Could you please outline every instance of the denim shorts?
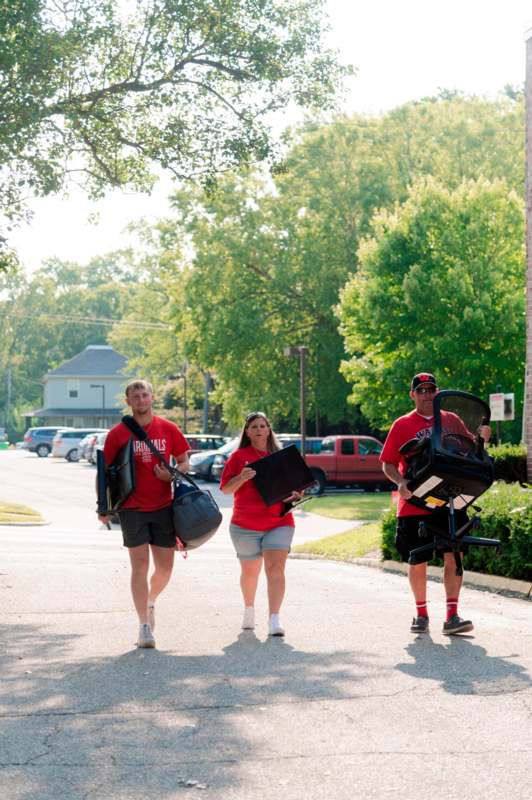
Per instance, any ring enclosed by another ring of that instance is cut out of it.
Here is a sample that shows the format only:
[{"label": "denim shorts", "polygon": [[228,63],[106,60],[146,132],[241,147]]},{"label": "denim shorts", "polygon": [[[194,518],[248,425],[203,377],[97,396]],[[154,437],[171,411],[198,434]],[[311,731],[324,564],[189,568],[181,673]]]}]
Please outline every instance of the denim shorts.
[{"label": "denim shorts", "polygon": [[295,529],[291,526],[282,526],[264,531],[259,531],[246,529],[230,523],[230,533],[237,556],[240,560],[254,560],[260,558],[264,550],[277,550],[289,552]]}]

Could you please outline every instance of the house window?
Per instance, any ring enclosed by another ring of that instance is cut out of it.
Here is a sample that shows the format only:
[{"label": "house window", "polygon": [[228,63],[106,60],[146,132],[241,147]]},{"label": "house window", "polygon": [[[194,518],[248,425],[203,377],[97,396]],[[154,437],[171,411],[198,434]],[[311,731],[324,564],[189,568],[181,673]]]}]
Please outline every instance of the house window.
[{"label": "house window", "polygon": [[69,398],[78,398],[80,390],[80,379],[67,379],[67,386],[66,386]]}]

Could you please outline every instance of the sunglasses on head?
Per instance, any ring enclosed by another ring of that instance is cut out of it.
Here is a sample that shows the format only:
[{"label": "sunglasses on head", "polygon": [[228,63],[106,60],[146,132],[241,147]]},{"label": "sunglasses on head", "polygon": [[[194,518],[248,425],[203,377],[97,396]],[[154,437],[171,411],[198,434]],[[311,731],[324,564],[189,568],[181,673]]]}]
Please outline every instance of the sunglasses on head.
[{"label": "sunglasses on head", "polygon": [[262,418],[266,419],[266,414],[265,416],[264,412],[258,411],[253,411],[255,412],[251,412],[246,416],[245,421],[246,423],[256,418]]},{"label": "sunglasses on head", "polygon": [[422,395],[427,394],[433,394],[437,391],[436,387],[431,385],[432,386],[421,387],[416,389],[415,392]]}]

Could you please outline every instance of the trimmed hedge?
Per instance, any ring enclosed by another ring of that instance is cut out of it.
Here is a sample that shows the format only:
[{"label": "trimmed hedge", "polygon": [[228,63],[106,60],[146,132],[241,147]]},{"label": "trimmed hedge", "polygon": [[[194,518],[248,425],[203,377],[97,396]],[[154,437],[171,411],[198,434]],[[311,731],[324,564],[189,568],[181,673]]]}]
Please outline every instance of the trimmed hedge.
[{"label": "trimmed hedge", "polygon": [[[483,523],[477,535],[489,538],[499,538],[502,543],[501,555],[497,555],[491,548],[471,547],[463,559],[465,569],[528,581],[532,581],[532,489],[523,487],[518,484],[509,484],[498,482],[492,486],[488,492],[479,499],[482,509],[480,516]],[[396,521],[394,510],[384,513],[382,520],[382,549],[383,559],[401,560],[394,546]],[[432,563],[441,565],[442,559],[435,559]]]},{"label": "trimmed hedge", "polygon": [[518,482],[524,485],[527,481],[527,452],[524,445],[508,444],[488,447],[489,455],[494,459],[495,479],[504,481],[509,483]]}]

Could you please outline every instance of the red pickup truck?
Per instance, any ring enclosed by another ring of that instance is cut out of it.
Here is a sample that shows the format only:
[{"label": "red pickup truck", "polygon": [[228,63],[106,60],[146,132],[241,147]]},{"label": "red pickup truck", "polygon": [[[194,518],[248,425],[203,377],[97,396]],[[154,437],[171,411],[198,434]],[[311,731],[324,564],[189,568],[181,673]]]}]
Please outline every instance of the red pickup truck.
[{"label": "red pickup truck", "polygon": [[384,488],[389,482],[383,472],[378,459],[384,445],[374,437],[347,435],[328,436],[322,440],[319,453],[306,453],[306,461],[316,480],[315,488],[308,493],[321,494],[327,484],[340,486],[355,485],[371,490],[378,486]]}]

